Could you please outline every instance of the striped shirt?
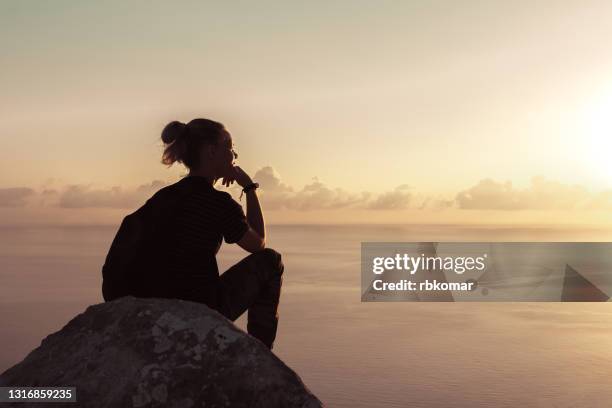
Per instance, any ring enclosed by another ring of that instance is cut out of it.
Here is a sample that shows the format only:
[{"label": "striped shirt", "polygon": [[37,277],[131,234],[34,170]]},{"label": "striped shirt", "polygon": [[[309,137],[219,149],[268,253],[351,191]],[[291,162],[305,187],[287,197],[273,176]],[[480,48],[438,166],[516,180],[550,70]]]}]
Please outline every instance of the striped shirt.
[{"label": "striped shirt", "polygon": [[163,287],[157,288],[157,292],[166,296],[201,302],[214,306],[217,287],[219,279],[219,273],[216,256],[224,239],[226,243],[237,243],[249,228],[242,206],[232,198],[229,193],[216,190],[205,178],[198,176],[187,176],[174,184],[163,188],[151,198],[153,207],[161,202],[165,207],[158,212],[154,222],[157,228],[154,239],[156,243],[155,265],[152,265],[158,284]]}]

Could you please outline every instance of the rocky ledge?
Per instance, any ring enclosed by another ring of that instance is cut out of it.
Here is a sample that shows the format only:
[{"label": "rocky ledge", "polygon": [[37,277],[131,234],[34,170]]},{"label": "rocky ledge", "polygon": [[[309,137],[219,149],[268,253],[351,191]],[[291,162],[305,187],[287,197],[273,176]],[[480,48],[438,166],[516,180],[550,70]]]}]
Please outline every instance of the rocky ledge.
[{"label": "rocky ledge", "polygon": [[[48,336],[21,362],[0,375],[0,386],[76,386],[77,404],[67,402],[66,406],[101,407],[166,407],[170,408],[211,407],[322,407],[321,403],[307,388],[296,373],[288,367],[259,341],[240,330],[219,313],[199,303],[170,299],[124,297],[115,301],[91,306],[73,319],[61,330]],[[33,406],[39,408],[46,404],[36,403],[29,404],[15,403],[18,407]],[[57,408],[57,402],[48,404]]]}]

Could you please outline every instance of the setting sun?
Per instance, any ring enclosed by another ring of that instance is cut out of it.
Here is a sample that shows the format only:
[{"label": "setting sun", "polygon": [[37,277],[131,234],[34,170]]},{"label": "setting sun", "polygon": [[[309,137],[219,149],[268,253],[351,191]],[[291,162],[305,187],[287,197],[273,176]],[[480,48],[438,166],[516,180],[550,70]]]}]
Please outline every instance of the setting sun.
[{"label": "setting sun", "polygon": [[608,184],[612,177],[612,89],[601,92],[586,105],[580,119],[578,133],[581,137],[576,137],[576,140],[579,145],[577,151],[581,153],[582,159],[586,162],[588,167],[592,171],[594,180]]}]

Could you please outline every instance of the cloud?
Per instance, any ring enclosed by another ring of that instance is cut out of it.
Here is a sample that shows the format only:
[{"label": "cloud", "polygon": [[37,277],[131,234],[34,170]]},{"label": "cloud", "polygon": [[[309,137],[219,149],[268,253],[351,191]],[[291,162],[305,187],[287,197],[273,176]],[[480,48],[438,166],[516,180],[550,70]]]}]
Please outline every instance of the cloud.
[{"label": "cloud", "polygon": [[27,199],[35,194],[35,192],[33,189],[25,187],[19,187],[15,188],[0,188],[0,207],[24,207],[27,203]]},{"label": "cloud", "polygon": [[280,175],[270,166],[266,166],[257,171],[253,178],[259,182],[262,192],[261,199],[266,208],[271,209],[285,209],[303,211],[326,209],[337,209],[364,206],[370,196],[369,193],[351,193],[339,188],[330,188],[316,178],[300,190],[296,190],[281,181]]},{"label": "cloud", "polygon": [[287,197],[286,206],[288,208],[302,211],[324,209],[337,209],[362,206],[367,202],[370,197],[370,193],[364,192],[359,194],[351,193],[339,188],[330,188],[316,178],[301,190]]},{"label": "cloud", "polygon": [[455,201],[451,199],[447,199],[438,197],[433,197],[427,196],[422,199],[421,204],[417,207],[422,210],[426,209],[437,210],[443,210],[455,206]]},{"label": "cloud", "polygon": [[106,189],[92,189],[91,186],[75,185],[70,185],[61,194],[59,198],[59,206],[65,208],[136,208],[141,205],[157,191],[168,184],[159,180],[155,180],[150,183],[141,185],[133,189],[123,189],[117,186]]},{"label": "cloud", "polygon": [[524,189],[513,188],[511,181],[499,182],[489,179],[484,179],[474,186],[457,194],[456,201],[459,208],[464,209],[487,210],[558,210],[612,208],[612,191],[607,191],[596,194],[590,192],[584,187],[577,185],[568,185],[554,181],[547,180],[542,177],[534,177],[531,181],[531,185]]},{"label": "cloud", "polygon": [[264,188],[266,192],[274,193],[281,192],[291,192],[294,190],[292,188],[282,183],[280,177],[276,171],[270,166],[265,166],[256,172],[254,176],[254,180],[257,180],[263,190]]},{"label": "cloud", "polygon": [[380,210],[403,209],[408,208],[413,198],[413,194],[409,192],[410,186],[404,184],[399,186],[393,191],[384,193],[380,195],[367,205],[367,208],[371,209]]},{"label": "cloud", "polygon": [[[260,200],[266,210],[285,210],[302,211],[355,209],[360,210],[393,211],[409,209],[442,210],[454,207],[459,209],[480,210],[595,210],[599,209],[612,210],[612,190],[594,193],[579,185],[568,185],[540,177],[534,177],[528,187],[523,189],[515,188],[510,181],[500,182],[488,178],[480,181],[475,185],[456,194],[454,198],[419,193],[407,184],[400,185],[392,190],[377,194],[365,191],[353,192],[328,186],[316,177],[300,189],[286,184],[272,166],[264,166],[256,172],[252,178],[260,183]],[[91,185],[43,186],[39,192],[27,187],[0,189],[0,207],[19,207],[37,205],[45,207],[82,208],[136,209],[160,189],[167,186],[169,182],[155,180],[132,188],[124,188],[117,186],[106,188],[96,188]],[[230,190],[236,196],[240,194],[240,189],[235,184]]]},{"label": "cloud", "polygon": [[399,210],[411,208],[432,208],[436,209],[447,208],[453,204],[452,200],[445,200],[428,197],[422,197],[412,192],[410,186],[406,184],[400,185],[393,190],[377,195],[366,191],[358,193],[344,190],[340,188],[331,188],[315,177],[312,182],[306,185],[300,190],[294,188],[282,182],[280,175],[271,166],[266,166],[255,173],[254,179],[260,183],[261,189],[261,200],[266,209],[284,209],[301,211],[322,210],[347,209],[394,210]]}]

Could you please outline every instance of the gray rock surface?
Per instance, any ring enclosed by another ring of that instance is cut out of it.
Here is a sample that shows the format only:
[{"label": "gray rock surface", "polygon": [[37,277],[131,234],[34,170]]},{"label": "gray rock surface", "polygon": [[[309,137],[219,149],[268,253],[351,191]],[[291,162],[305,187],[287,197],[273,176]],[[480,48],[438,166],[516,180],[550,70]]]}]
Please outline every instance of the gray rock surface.
[{"label": "gray rock surface", "polygon": [[27,403],[9,404],[20,407],[64,406],[103,407],[167,407],[171,408],[210,407],[321,407],[321,403],[306,387],[298,376],[260,342],[239,329],[221,315],[202,304],[174,299],[147,299],[127,297],[110,302],[94,305],[70,321],[63,329],[46,337],[38,348],[34,350],[21,362],[0,375],[0,386],[76,386],[77,403]]}]

